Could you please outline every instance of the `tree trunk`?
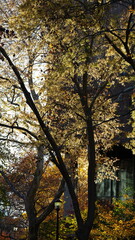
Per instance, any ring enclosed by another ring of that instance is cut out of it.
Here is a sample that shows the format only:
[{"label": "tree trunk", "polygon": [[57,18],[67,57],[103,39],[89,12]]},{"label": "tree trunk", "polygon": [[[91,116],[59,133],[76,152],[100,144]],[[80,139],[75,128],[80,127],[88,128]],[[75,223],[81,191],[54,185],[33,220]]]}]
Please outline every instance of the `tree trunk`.
[{"label": "tree trunk", "polygon": [[87,130],[88,148],[88,164],[89,162],[88,171],[88,209],[87,218],[83,227],[83,228],[78,229],[78,235],[77,233],[78,240],[88,240],[89,238],[90,232],[92,228],[94,220],[95,210],[96,193],[95,176],[96,163],[95,160],[95,149],[94,132],[93,128],[92,119],[90,113],[86,115],[90,117],[87,118]]},{"label": "tree trunk", "polygon": [[89,231],[90,233],[89,229],[89,227],[88,229],[85,225],[83,228],[77,230],[76,235],[78,240],[88,240],[89,238]]},{"label": "tree trunk", "polygon": [[28,239],[31,240],[38,240],[38,233],[39,225],[36,224],[35,221],[32,220],[29,224],[29,235]]}]

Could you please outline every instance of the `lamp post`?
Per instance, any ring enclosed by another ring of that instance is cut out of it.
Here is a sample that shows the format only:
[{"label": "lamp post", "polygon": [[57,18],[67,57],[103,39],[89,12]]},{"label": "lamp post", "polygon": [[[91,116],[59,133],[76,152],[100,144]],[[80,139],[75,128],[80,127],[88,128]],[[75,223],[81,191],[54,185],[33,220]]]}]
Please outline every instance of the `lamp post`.
[{"label": "lamp post", "polygon": [[60,239],[59,238],[59,211],[62,204],[61,199],[60,201],[59,199],[55,201],[54,206],[57,213],[57,217],[56,226],[56,240]]}]

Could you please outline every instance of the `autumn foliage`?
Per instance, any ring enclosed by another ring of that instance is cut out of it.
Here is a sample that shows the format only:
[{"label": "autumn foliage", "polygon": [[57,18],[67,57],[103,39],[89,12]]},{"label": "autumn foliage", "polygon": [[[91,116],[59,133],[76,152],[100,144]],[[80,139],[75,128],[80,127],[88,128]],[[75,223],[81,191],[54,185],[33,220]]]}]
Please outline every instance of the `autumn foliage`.
[{"label": "autumn foliage", "polygon": [[[70,227],[76,231],[77,240],[88,240],[91,231],[91,238],[99,239],[118,238],[118,232],[121,238],[127,237],[123,227],[129,224],[132,228],[133,218],[127,220],[122,215],[120,221],[117,213],[121,212],[125,205],[115,204],[110,208],[99,203],[95,209],[96,198],[96,182],[101,181],[105,178],[116,179],[115,159],[110,159],[106,153],[115,145],[119,144],[119,136],[121,132],[125,135],[121,121],[124,114],[117,110],[121,93],[115,91],[120,86],[126,85],[127,81],[132,81],[135,69],[134,56],[134,11],[135,5],[134,1],[125,1],[123,5],[118,1],[48,0],[18,0],[14,1],[9,0],[7,4],[1,0],[2,10],[1,24],[8,27],[13,34],[9,35],[1,26],[0,47],[0,102],[1,108],[0,123],[1,128],[0,137],[1,141],[7,142],[13,150],[20,149],[16,154],[18,156],[22,154],[22,145],[25,152],[37,150],[37,157],[30,155],[12,165],[12,171],[4,165],[0,172],[14,193],[23,199],[27,214],[22,216],[29,218],[29,240],[37,240],[39,227],[42,222],[50,225],[51,218],[45,221],[45,217],[49,215],[54,206],[53,197],[56,193],[63,178],[69,191],[72,201],[76,219],[75,228],[73,222],[61,223],[65,232]],[[123,113],[129,116],[133,110],[132,106]],[[132,149],[132,133],[127,143]],[[97,217],[94,223],[95,211],[96,210]],[[47,211],[51,203],[51,209]],[[50,238],[54,239],[50,232]],[[114,230],[116,236],[112,235]],[[119,7],[117,12],[117,2]]]},{"label": "autumn foliage", "polygon": [[[94,223],[90,236],[89,240],[132,240],[134,239],[135,231],[135,211],[134,200],[129,198],[126,194],[125,199],[121,200],[113,199],[113,201],[111,204],[110,202],[105,200],[103,201],[98,201],[96,205],[96,214]],[[74,216],[70,216],[65,218],[63,218],[61,214],[60,221],[60,240],[68,239],[66,238],[69,237],[73,236],[75,240],[76,239],[74,233],[77,227],[76,222]],[[54,213],[48,220],[48,221],[42,224],[40,230],[40,240],[46,239],[47,240],[51,240],[55,239],[56,217]],[[84,209],[83,214],[84,219],[86,215],[86,211]]]},{"label": "autumn foliage", "polygon": [[[101,202],[97,204],[97,216],[94,223],[93,229],[91,233],[92,239],[95,240],[106,239],[110,240],[123,239],[133,239],[135,235],[135,209],[134,200],[128,198],[123,200],[118,200],[114,199],[112,204],[106,201],[107,202]],[[124,196],[127,197],[129,196]]]}]

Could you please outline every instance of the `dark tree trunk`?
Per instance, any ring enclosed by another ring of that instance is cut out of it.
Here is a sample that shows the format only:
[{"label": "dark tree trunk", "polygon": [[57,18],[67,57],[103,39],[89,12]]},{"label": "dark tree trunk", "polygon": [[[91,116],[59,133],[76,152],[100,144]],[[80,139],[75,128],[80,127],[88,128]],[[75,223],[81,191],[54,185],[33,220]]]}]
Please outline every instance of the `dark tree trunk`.
[{"label": "dark tree trunk", "polygon": [[85,226],[83,227],[82,228],[77,230],[76,235],[78,240],[88,240],[89,238],[89,232],[90,232],[88,227]]},{"label": "dark tree trunk", "polygon": [[31,240],[38,240],[38,233],[39,225],[36,224],[35,221],[32,220],[29,224],[29,235],[28,239]]}]

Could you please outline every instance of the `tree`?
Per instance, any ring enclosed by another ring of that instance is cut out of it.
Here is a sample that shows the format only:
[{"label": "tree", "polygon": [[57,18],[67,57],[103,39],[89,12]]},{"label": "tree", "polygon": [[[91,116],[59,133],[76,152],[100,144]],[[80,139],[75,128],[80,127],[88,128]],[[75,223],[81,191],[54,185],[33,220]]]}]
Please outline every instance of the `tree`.
[{"label": "tree", "polygon": [[[56,188],[59,183],[57,184],[58,173],[55,172],[57,178],[55,180],[55,190],[52,186],[51,182],[51,178],[47,179],[47,175],[47,171],[52,171],[52,165],[46,172],[46,168],[48,165],[48,160],[45,167],[43,163],[44,159],[42,157],[43,155],[41,151],[43,147],[38,149],[38,156],[36,157],[30,154],[26,157],[16,164],[17,163],[12,163],[13,170],[9,173],[5,173],[4,169],[0,172],[9,187],[8,186],[9,197],[16,206],[21,199],[20,207],[20,211],[18,206],[19,218],[19,222],[23,222],[20,216],[26,210],[29,226],[29,239],[33,239],[33,240],[38,238],[38,230],[40,225],[54,208],[54,204],[55,200],[61,196],[63,192],[64,182],[63,180],[57,192]],[[48,191],[48,181],[50,187]],[[42,197],[40,196],[42,192]],[[19,228],[19,225],[16,226]]]},{"label": "tree", "polygon": [[[5,134],[1,136],[1,140],[7,140],[10,144],[12,141],[12,147],[18,147],[17,143],[26,146],[26,144],[29,148],[34,145],[33,138],[32,140],[30,136],[34,135],[32,136],[38,141],[38,137],[31,131],[27,132],[26,128],[20,128],[18,124],[20,124],[22,120],[21,116],[23,112],[30,117],[29,112],[25,107],[27,105],[20,104],[21,98],[23,99],[20,91],[18,86],[13,84],[12,83],[16,81],[15,79],[11,79],[12,74],[8,73],[7,80],[11,85],[12,91],[4,91],[2,95],[3,95],[1,99],[3,102],[3,107],[2,111],[3,115],[6,111],[8,116],[8,125],[2,124],[1,126],[5,127],[9,127],[9,131],[5,131],[4,130]],[[35,206],[35,199],[36,195],[41,179],[43,173],[44,163],[44,155],[43,151],[39,151],[44,147],[40,140],[40,145],[38,142],[39,155],[37,161],[37,167],[35,170],[33,181],[29,187],[27,185],[27,190],[23,195],[18,189],[18,184],[16,181],[15,186],[10,180],[5,172],[1,169],[1,174],[9,185],[11,189],[18,197],[22,199],[25,205],[26,211],[28,216],[29,224],[29,239],[37,239],[39,225],[44,219],[53,209],[55,199],[61,195],[63,190],[62,191],[63,182],[54,199],[50,202],[49,207],[44,210],[44,213],[40,214],[40,220],[36,213]],[[33,82],[32,75],[34,70],[32,68],[34,62],[36,58],[37,58],[41,55],[40,50],[40,43],[42,47],[42,41],[38,44],[33,45],[34,47],[29,49],[29,46],[34,39],[34,38],[29,42],[28,38],[26,41],[22,40],[18,47],[17,51],[12,55],[19,63],[18,58],[21,62],[26,56],[22,55],[27,53],[27,59],[25,58],[28,64],[28,71],[24,71],[24,75],[28,77],[29,86],[31,90],[32,96],[35,101],[38,101],[38,96],[32,88]],[[3,26],[1,29],[1,35],[3,39],[4,45],[5,43],[6,36],[9,42],[8,48],[10,52],[14,46],[14,41],[16,44],[18,40],[14,34],[14,32],[6,30]],[[12,124],[10,125],[12,121],[13,113],[14,111],[16,120],[13,124],[18,125],[17,128],[14,126],[17,129],[22,131],[23,139],[20,135],[18,142],[15,138],[12,138],[12,128]],[[24,51],[20,57],[19,55],[19,50],[22,46]],[[3,86],[4,88],[4,83],[6,79],[1,76],[1,80],[3,81]],[[29,138],[29,143],[27,140],[26,131],[29,135],[30,132]],[[33,123],[31,122],[34,127],[36,128],[34,121],[32,118]],[[29,125],[29,119],[24,125]],[[3,117],[4,122],[7,122],[7,119]],[[7,103],[5,106],[4,104],[7,99]],[[12,4],[12,2],[9,1],[9,4]],[[31,49],[36,52],[33,53]],[[5,15],[5,9],[3,9]],[[40,134],[40,129],[38,129],[38,130]],[[45,158],[48,158],[47,154]],[[21,71],[21,65],[20,68]],[[11,113],[12,110],[12,115]],[[22,150],[21,153],[22,155]]]},{"label": "tree", "polygon": [[[41,141],[46,147],[53,163],[57,166],[65,180],[71,196],[78,225],[77,236],[79,240],[87,240],[93,224],[95,208],[96,192],[95,180],[96,170],[96,159],[100,160],[98,164],[102,165],[106,157],[102,152],[111,147],[114,138],[118,130],[118,118],[115,114],[115,110],[116,104],[111,101],[110,94],[110,90],[113,84],[117,84],[116,77],[121,80],[118,69],[118,58],[112,60],[111,56],[104,58],[108,49],[104,44],[104,39],[99,30],[101,25],[101,19],[105,21],[102,14],[104,5],[95,3],[92,1],[75,1],[60,1],[56,2],[46,1],[41,1],[38,5],[36,1],[26,1],[18,15],[19,23],[14,29],[21,38],[25,32],[30,45],[37,32],[39,33],[47,50],[44,61],[48,63],[44,73],[45,80],[40,89],[37,88],[38,96],[40,96],[40,105],[32,93],[31,88],[27,88],[25,79],[3,47],[0,48],[1,53],[11,68],[16,78],[11,85],[17,83],[17,88],[23,100],[21,104],[30,107],[25,116],[25,120],[27,118],[27,127],[23,128],[24,122],[19,119],[19,114],[17,121],[11,124],[0,124],[3,127],[20,130],[34,137],[35,141]],[[88,210],[86,219],[83,219],[79,203],[70,174],[69,167],[69,161],[66,161],[65,154],[69,152],[69,157],[74,156],[79,148],[83,148],[87,159],[87,167],[88,185],[87,208]],[[30,129],[31,124],[28,120],[28,116],[32,117],[37,128],[40,127],[40,135],[35,135]],[[31,18],[30,11],[32,11],[33,18]],[[12,18],[11,25],[13,26],[14,22]],[[6,80],[6,84],[11,82]],[[31,85],[33,91],[34,85]],[[38,83],[42,82],[39,79]]]}]

